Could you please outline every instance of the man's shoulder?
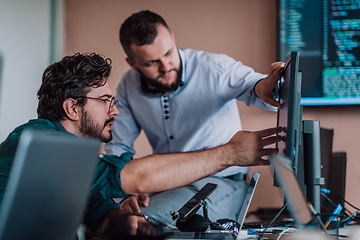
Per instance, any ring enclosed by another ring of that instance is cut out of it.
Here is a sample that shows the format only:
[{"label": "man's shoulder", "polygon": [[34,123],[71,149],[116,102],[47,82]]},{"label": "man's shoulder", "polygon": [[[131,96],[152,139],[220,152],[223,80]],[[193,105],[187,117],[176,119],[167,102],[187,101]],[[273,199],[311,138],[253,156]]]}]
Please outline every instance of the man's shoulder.
[{"label": "man's shoulder", "polygon": [[50,130],[61,131],[65,131],[65,130],[59,122],[53,122],[46,119],[34,119],[30,120],[26,123],[19,126],[12,132],[20,134],[24,129],[29,128],[36,130]]},{"label": "man's shoulder", "polygon": [[141,84],[140,76],[139,72],[136,71],[132,69],[131,69],[124,73],[118,87],[119,88],[127,86],[126,87],[132,86],[139,87]]},{"label": "man's shoulder", "polygon": [[228,69],[229,67],[233,66],[236,61],[231,57],[225,54],[219,53],[212,53],[204,51],[200,51],[191,49],[181,50],[180,55],[183,59],[183,63],[185,67],[186,72],[201,71],[224,71],[224,69]]},{"label": "man's shoulder", "polygon": [[132,69],[128,69],[130,70],[126,71],[122,77],[122,81],[136,80],[140,80],[140,76],[139,72]]},{"label": "man's shoulder", "polygon": [[188,63],[195,62],[199,64],[204,63],[204,65],[208,66],[212,64],[217,64],[230,61],[231,62],[235,62],[235,60],[231,57],[225,54],[221,53],[213,53],[205,51],[200,50],[188,49],[179,49],[180,55]]},{"label": "man's shoulder", "polygon": [[[20,137],[22,133],[25,129],[43,130],[44,129],[56,129],[56,126],[51,122],[47,120],[43,119],[35,119],[19,126],[12,131],[8,136],[0,145],[0,159],[2,163],[2,168],[1,173],[3,176],[7,176],[10,170],[15,154]],[[4,182],[1,182],[0,185],[4,184]],[[1,191],[0,194],[1,196]]]}]

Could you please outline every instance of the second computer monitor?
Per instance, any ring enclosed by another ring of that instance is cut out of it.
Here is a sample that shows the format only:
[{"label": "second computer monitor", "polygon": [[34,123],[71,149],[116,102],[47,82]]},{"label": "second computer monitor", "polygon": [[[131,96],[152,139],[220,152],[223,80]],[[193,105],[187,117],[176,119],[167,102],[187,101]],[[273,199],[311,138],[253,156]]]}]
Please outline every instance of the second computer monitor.
[{"label": "second computer monitor", "polygon": [[299,147],[301,139],[301,129],[302,113],[302,109],[300,105],[301,93],[301,71],[299,71],[299,52],[291,52],[288,57],[283,70],[283,76],[280,82],[279,93],[279,98],[283,108],[278,110],[278,121],[277,125],[280,126],[285,127],[286,131],[282,134],[286,140],[278,143],[279,153],[284,156],[291,160],[293,166],[296,174],[298,169],[297,169],[299,153]]}]

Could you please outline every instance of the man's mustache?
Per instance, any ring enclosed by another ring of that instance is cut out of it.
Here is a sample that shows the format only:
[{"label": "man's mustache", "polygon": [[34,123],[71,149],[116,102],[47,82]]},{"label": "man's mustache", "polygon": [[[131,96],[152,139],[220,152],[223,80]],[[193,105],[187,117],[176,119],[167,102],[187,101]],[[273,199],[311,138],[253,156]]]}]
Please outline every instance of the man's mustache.
[{"label": "man's mustache", "polygon": [[111,118],[105,121],[104,126],[104,127],[110,122],[114,121],[114,119],[112,116]]},{"label": "man's mustache", "polygon": [[173,71],[177,72],[177,69],[172,69],[166,72],[163,72],[162,74],[157,77],[157,80],[162,77],[168,73],[171,73],[169,72]]}]

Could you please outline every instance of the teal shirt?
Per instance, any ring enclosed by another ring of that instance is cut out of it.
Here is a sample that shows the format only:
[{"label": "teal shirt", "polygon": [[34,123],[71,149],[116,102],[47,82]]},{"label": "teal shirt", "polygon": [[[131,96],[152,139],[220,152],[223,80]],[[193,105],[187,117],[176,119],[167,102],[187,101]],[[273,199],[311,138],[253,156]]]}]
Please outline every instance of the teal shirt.
[{"label": "teal shirt", "polygon": [[[132,159],[132,154],[126,152],[119,157],[114,155],[99,155],[99,163],[95,171],[94,183],[91,188],[91,192],[86,210],[84,216],[84,222],[90,230],[95,231],[106,215],[115,208],[119,208],[119,204],[114,202],[111,198],[119,198],[127,196],[121,187],[120,178],[120,172],[126,163]],[[43,119],[34,119],[25,124],[18,127],[12,132],[8,136],[5,141],[0,144],[0,204],[1,204],[6,187],[21,133],[26,128],[34,129],[38,131],[55,132],[76,136],[66,131],[60,122],[53,122]]]}]

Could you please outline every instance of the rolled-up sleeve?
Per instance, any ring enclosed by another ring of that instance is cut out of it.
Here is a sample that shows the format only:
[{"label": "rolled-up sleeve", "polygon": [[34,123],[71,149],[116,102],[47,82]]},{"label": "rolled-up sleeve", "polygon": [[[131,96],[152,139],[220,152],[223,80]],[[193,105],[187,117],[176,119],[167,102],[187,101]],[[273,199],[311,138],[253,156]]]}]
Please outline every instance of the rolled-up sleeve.
[{"label": "rolled-up sleeve", "polygon": [[120,156],[112,155],[100,155],[100,162],[96,169],[94,182],[91,189],[91,194],[96,195],[100,195],[106,198],[118,198],[127,196],[123,190],[121,186],[120,177],[120,173],[124,166],[128,162],[132,159],[132,154],[127,152]]}]

